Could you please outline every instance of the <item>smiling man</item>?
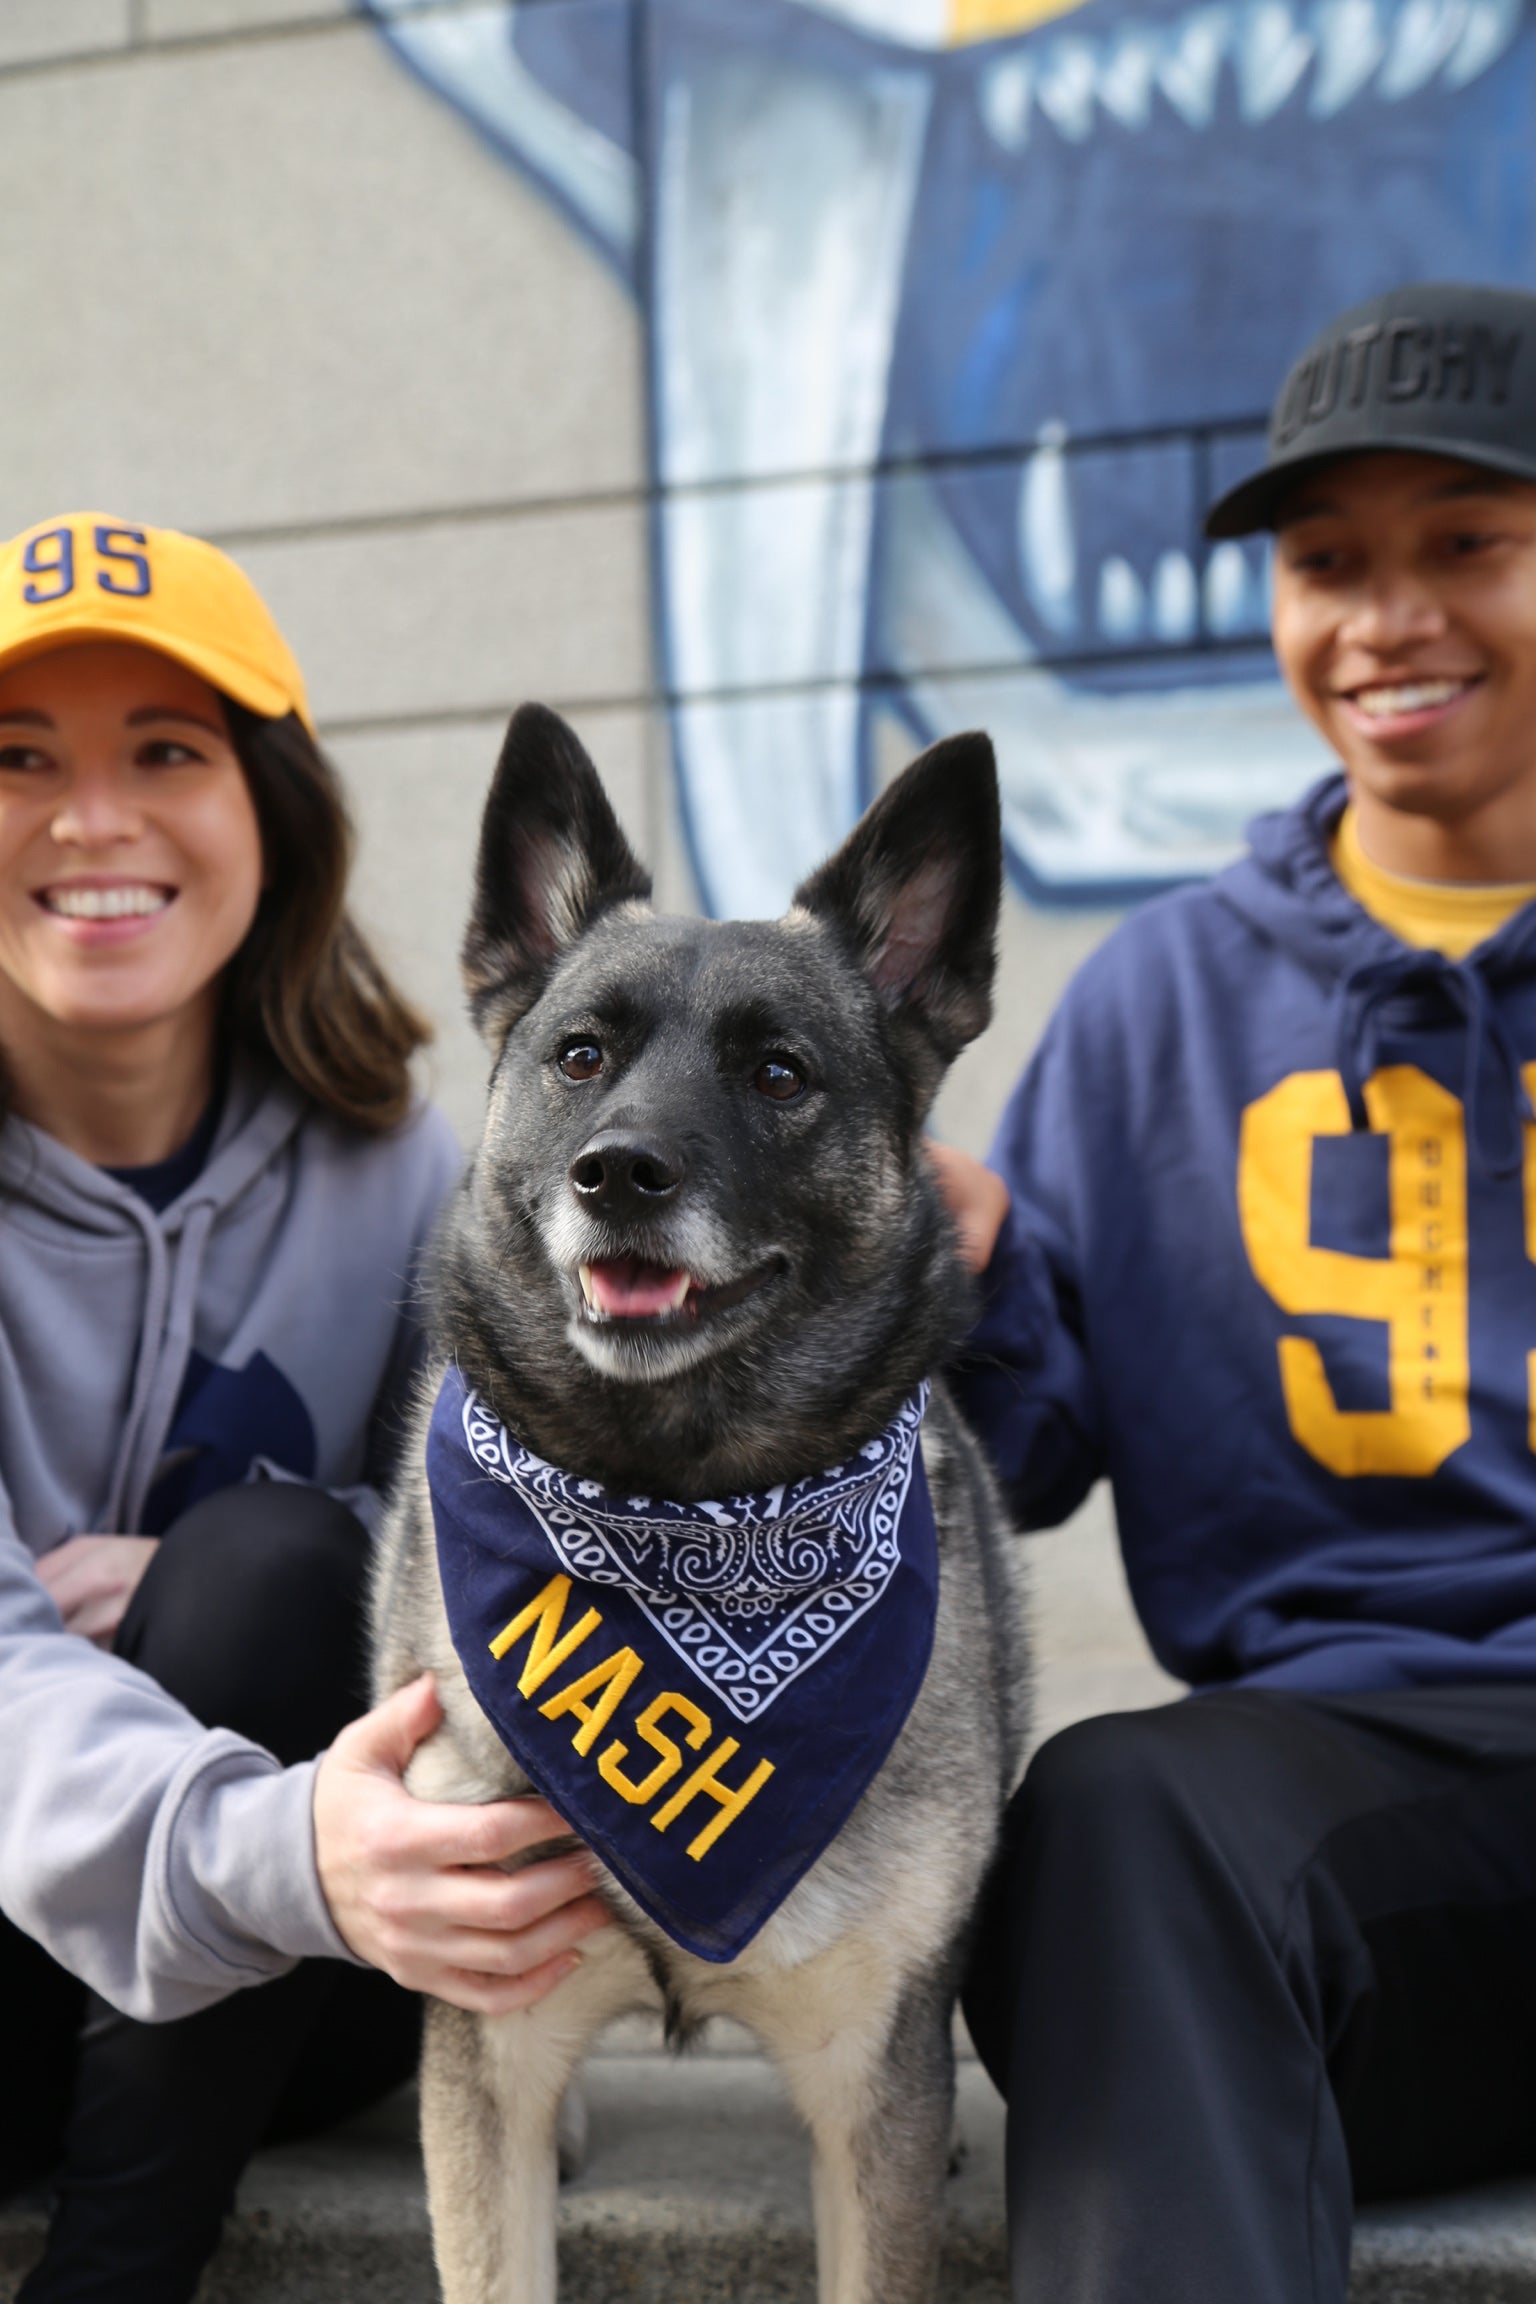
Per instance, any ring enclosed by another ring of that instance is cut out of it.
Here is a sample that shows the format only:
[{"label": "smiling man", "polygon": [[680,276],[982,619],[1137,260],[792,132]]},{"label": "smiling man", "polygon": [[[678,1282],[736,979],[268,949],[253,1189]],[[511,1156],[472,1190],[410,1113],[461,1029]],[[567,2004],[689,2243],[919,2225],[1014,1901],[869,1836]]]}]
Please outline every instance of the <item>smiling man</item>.
[{"label": "smiling man", "polygon": [[1343,766],[1288,813],[1257,820],[1248,856],[1214,882],[1142,909],[1077,978],[1007,1112],[994,1157],[1012,1197],[961,1387],[1027,1525],[1058,1521],[1108,1472],[1132,1594],[1155,1651],[1195,1700],[1083,1723],[1043,1747],[1015,1804],[967,2000],[974,2033],[1008,2098],[1014,2293],[1040,2304],[1344,2304],[1353,2200],[1536,2168],[1536,903],[1536,298],[1468,287],[1409,287],[1341,316],[1295,365],[1276,403],[1266,464],[1210,513],[1212,537],[1274,531],[1274,645],[1291,690]]},{"label": "smiling man", "polygon": [[1296,698],[1345,762],[1353,803],[1346,822],[1346,871],[1364,856],[1413,879],[1469,884],[1536,875],[1536,813],[1532,799],[1532,732],[1536,711],[1536,485],[1448,457],[1379,451],[1297,484],[1278,509],[1274,641]]}]

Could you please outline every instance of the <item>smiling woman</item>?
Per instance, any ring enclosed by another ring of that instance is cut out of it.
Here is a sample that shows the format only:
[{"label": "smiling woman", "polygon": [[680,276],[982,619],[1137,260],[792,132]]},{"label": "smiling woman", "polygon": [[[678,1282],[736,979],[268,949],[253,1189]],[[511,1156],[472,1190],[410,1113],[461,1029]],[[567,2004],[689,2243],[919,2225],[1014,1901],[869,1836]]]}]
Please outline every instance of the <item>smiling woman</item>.
[{"label": "smiling woman", "polygon": [[122,641],[85,641],[0,670],[0,1033],[17,1107],[83,1156],[102,1165],[150,1163],[169,1156],[193,1130],[208,1099],[222,974],[252,927],[263,885],[262,845],[255,807],[218,694],[196,673],[151,650]]},{"label": "smiling woman", "polygon": [[[344,907],[350,835],[338,785],[314,738],[300,673],[263,604],[233,562],[198,540],[84,514],[53,521],[0,551],[0,1544],[27,1554],[67,1633],[115,1650],[198,1716],[297,1765],[326,1747],[365,1701],[361,1593],[397,1409],[418,1357],[411,1276],[458,1159],[445,1122],[413,1096],[408,1065],[426,1029],[387,979]],[[377,2096],[413,2068],[417,2005],[383,1975],[322,1961],[169,2026],[139,2026],[88,1999],[36,1943],[0,1920],[0,1977],[14,2081],[0,2116],[0,2189],[49,2171],[59,2194],[44,2258],[23,2286],[29,2304],[94,2297],[167,2304],[192,2294],[246,2156],[264,2135],[317,2125]],[[90,1782],[119,1805],[98,1753],[73,1753],[79,1836],[91,1840]],[[104,1941],[133,1920],[132,1907],[91,1913],[85,1933]],[[42,1731],[67,1746],[76,1731],[61,1705]]]}]

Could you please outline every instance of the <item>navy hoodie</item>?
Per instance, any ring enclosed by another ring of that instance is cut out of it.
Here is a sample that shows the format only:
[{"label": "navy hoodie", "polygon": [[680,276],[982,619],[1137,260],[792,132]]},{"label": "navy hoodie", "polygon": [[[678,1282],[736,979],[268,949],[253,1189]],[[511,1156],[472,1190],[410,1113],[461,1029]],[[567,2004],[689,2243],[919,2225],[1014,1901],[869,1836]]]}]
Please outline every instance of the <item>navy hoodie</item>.
[{"label": "navy hoodie", "polygon": [[1255,822],[1249,855],[1210,884],[1146,906],[1077,975],[1005,1114],[992,1156],[1014,1197],[957,1386],[1026,1526],[1061,1520],[1102,1472],[1111,1478],[1130,1589],[1155,1653],[1169,1671],[1198,1686],[1240,1682],[1314,1692],[1536,1677],[1536,1134],[1536,903],[1460,963],[1404,945],[1363,911],[1334,875],[1328,847],[1346,792],[1333,776],[1294,809]]}]

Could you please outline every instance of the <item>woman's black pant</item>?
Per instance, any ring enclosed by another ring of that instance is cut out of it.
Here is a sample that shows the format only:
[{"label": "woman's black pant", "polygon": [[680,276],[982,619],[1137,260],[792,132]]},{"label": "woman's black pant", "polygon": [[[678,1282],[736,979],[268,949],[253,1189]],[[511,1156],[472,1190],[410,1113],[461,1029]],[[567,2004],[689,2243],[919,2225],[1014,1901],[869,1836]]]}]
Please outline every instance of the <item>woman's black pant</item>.
[{"label": "woman's black pant", "polygon": [[1009,2103],[1007,2169],[1013,2295],[1026,2304],[1345,2304],[1353,2202],[1536,2169],[1536,1687],[1447,1687],[1328,1699],[1239,1690],[1081,1723],[1043,1746],[1009,1812],[1004,1849],[985,1903],[964,2003],[975,2041]]},{"label": "woman's black pant", "polygon": [[[31,1941],[0,1919],[0,1997],[5,2041],[0,2088],[0,2193],[47,2175],[58,2193],[45,2255],[22,2286],[17,2304],[176,2304],[192,2296],[251,2153],[263,2142],[310,2133],[377,2101],[416,2068],[420,2004],[378,1972],[318,1959],[179,2022],[149,2026],[126,2019],[90,1994]],[[229,1727],[264,1745],[286,1764],[318,1753],[367,1703],[362,1604],[369,1539],[353,1515],[320,1490],[263,1482],[223,1492],[190,1509],[166,1534],[129,1606],[115,1646],[209,1725]]]}]

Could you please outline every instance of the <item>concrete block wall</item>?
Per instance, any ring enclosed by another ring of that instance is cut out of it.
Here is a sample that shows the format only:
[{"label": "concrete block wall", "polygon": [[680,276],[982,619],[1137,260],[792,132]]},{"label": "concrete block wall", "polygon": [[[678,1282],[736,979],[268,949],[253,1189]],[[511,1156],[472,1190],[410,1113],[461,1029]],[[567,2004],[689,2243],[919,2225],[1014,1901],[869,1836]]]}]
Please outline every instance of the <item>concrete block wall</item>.
[{"label": "concrete block wall", "polygon": [[[439,1025],[431,1081],[468,1141],[476,1126],[482,1076],[478,1049],[460,1013],[455,966],[478,809],[508,710],[535,695],[571,713],[670,906],[693,904],[652,660],[641,346],[635,305],[562,217],[400,69],[373,28],[339,0],[2,0],[0,41],[0,327],[3,337],[0,533],[81,505],[195,530],[231,549],[264,591],[304,664],[321,731],[348,778],[360,829],[358,907],[400,976]],[[1102,1500],[1069,1529],[1035,1543],[1047,1725],[1112,1702],[1150,1699],[1164,1688],[1130,1619]],[[942,1131],[979,1149],[1062,983],[1109,925],[1109,914],[1038,912],[1010,899],[998,1025],[957,1067],[939,1114]]]}]

